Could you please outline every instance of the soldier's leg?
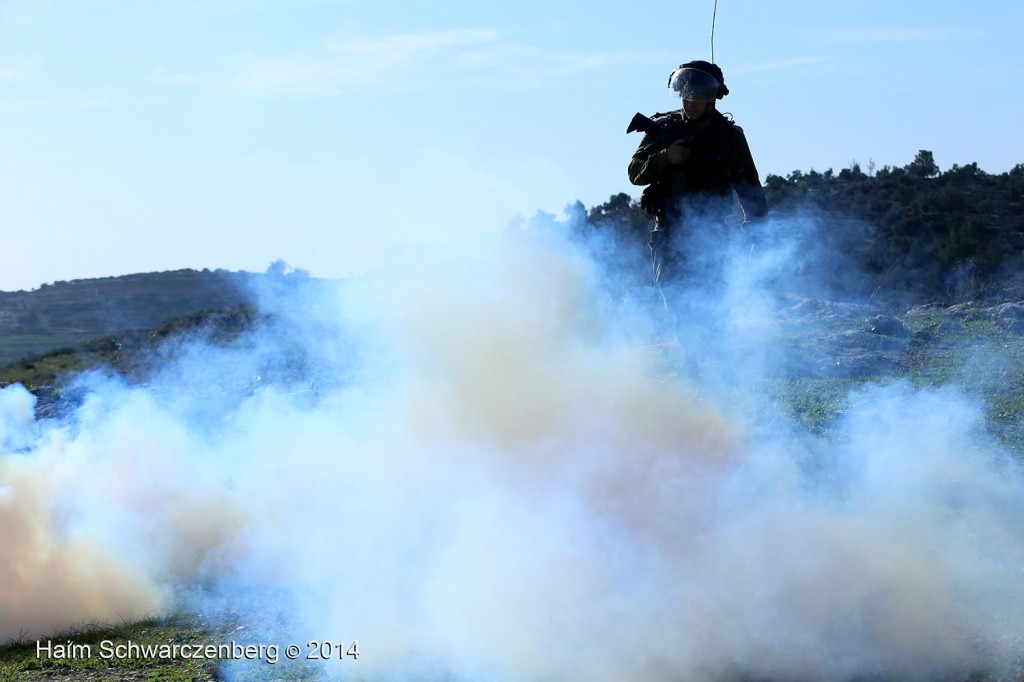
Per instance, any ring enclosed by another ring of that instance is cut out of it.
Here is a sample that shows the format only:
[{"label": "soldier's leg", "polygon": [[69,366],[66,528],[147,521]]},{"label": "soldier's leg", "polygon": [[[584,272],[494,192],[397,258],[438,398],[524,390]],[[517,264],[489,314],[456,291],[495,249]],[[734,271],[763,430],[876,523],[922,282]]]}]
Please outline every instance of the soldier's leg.
[{"label": "soldier's leg", "polygon": [[650,262],[653,285],[662,306],[667,309],[668,304],[664,291],[664,286],[668,284],[669,279],[676,276],[676,258],[670,240],[668,230],[660,229],[651,232],[647,247]]}]

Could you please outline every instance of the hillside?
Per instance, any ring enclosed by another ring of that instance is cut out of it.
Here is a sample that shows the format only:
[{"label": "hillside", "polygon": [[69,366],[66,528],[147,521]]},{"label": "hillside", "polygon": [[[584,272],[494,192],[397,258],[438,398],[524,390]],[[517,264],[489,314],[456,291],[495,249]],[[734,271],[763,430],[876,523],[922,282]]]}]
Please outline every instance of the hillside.
[{"label": "hillside", "polygon": [[73,347],[101,336],[126,330],[151,329],[173,318],[190,315],[200,311],[236,307],[249,302],[248,285],[256,275],[224,271],[186,270],[56,282],[31,291],[0,292],[0,366],[64,347]]}]

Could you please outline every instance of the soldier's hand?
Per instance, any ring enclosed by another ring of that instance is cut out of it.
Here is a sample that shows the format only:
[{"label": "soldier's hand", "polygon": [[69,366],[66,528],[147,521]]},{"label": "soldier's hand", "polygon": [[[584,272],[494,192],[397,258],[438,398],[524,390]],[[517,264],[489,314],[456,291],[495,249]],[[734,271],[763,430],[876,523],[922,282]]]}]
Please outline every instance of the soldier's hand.
[{"label": "soldier's hand", "polygon": [[667,148],[667,157],[670,163],[676,165],[684,163],[689,157],[691,151],[682,140],[678,140]]}]

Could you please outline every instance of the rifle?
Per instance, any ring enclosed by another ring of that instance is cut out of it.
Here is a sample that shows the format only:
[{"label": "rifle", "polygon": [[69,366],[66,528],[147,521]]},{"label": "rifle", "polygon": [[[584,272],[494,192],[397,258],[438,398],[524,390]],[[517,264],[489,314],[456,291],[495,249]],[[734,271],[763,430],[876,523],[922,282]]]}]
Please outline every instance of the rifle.
[{"label": "rifle", "polygon": [[732,176],[735,165],[730,157],[721,150],[717,150],[697,138],[697,131],[694,124],[688,120],[684,120],[675,126],[662,125],[650,118],[638,112],[632,118],[626,130],[627,134],[637,131],[656,135],[662,143],[670,145],[680,139],[694,152],[724,167]]},{"label": "rifle", "polygon": [[[667,129],[648,117],[641,113],[637,112],[631,120],[629,125],[626,130],[627,134],[638,131],[655,134],[667,142],[669,135]],[[671,142],[674,142],[676,138],[673,136]]]}]

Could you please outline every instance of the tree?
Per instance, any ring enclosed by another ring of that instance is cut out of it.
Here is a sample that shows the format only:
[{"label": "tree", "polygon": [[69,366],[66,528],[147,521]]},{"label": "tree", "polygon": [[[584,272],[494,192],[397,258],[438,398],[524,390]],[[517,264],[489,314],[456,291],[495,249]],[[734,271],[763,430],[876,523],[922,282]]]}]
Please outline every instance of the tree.
[{"label": "tree", "polygon": [[599,221],[604,218],[621,219],[628,216],[633,202],[632,198],[626,193],[619,193],[614,195],[606,202],[596,207],[590,211],[589,218],[592,221]]},{"label": "tree", "polygon": [[926,150],[919,150],[915,158],[907,167],[908,174],[917,177],[933,177],[939,174],[939,169],[933,158],[933,152]]}]

